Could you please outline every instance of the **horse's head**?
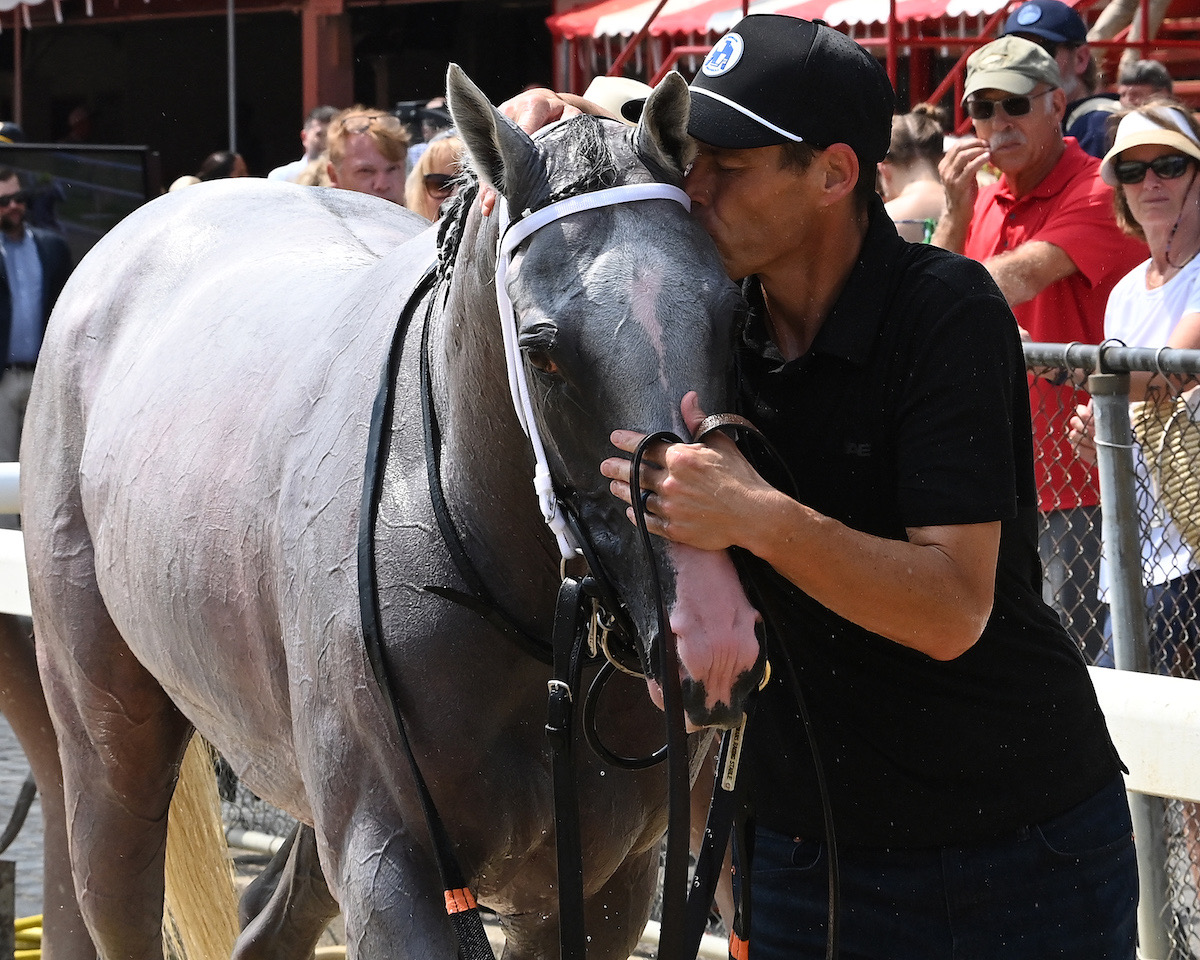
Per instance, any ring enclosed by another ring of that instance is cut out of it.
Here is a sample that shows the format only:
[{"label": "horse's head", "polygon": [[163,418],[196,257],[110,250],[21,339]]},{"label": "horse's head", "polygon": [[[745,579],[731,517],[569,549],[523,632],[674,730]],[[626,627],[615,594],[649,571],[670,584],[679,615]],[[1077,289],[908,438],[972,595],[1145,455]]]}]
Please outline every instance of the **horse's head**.
[{"label": "horse's head", "polygon": [[[659,570],[672,632],[677,638],[685,707],[693,725],[736,725],[746,696],[758,682],[764,662],[756,634],[757,614],[747,600],[728,554],[700,551],[654,538],[654,559],[648,557],[598,466],[613,450],[608,437],[616,427],[689,436],[679,406],[686,391],[697,390],[705,410],[718,412],[730,409],[733,329],[743,301],[725,273],[712,242],[688,212],[681,188],[690,145],[687,135],[688,90],[681,78],[672,74],[650,95],[637,128],[586,116],[552,125],[532,139],[494,109],[455,66],[447,77],[451,111],[479,179],[503,195],[515,224],[505,284],[514,309],[516,333],[532,416],[540,433],[558,496],[568,501],[641,639],[643,663],[659,663],[653,647],[659,628],[650,564]],[[646,198],[619,192],[603,205],[580,211],[557,201],[629,184],[660,184]],[[547,220],[519,241],[523,228]]]}]

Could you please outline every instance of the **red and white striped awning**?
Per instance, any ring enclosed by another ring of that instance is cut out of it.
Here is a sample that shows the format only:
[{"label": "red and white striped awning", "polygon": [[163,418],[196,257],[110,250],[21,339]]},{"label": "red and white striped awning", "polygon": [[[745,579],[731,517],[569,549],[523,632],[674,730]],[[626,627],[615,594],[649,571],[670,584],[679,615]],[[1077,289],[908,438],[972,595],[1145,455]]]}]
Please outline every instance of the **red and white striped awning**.
[{"label": "red and white striped awning", "polygon": [[[569,40],[584,37],[629,37],[641,30],[657,4],[657,0],[604,0],[548,18],[547,23],[556,38]],[[701,35],[723,34],[742,18],[742,6],[739,0],[669,0],[649,28],[650,36]],[[749,13],[780,13],[810,19],[821,19],[834,26],[887,23],[889,13],[889,0],[752,0]],[[993,14],[1003,8],[1009,0],[896,0],[896,15],[901,22]]]}]

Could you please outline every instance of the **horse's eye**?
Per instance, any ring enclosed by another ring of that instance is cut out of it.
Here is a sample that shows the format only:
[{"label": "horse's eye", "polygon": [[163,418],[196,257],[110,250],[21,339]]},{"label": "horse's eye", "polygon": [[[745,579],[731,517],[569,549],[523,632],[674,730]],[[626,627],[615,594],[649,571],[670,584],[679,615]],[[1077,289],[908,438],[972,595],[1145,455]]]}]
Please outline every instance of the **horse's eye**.
[{"label": "horse's eye", "polygon": [[527,359],[531,365],[545,373],[550,374],[557,374],[558,370],[558,366],[549,355],[546,351],[533,349],[526,351]]}]

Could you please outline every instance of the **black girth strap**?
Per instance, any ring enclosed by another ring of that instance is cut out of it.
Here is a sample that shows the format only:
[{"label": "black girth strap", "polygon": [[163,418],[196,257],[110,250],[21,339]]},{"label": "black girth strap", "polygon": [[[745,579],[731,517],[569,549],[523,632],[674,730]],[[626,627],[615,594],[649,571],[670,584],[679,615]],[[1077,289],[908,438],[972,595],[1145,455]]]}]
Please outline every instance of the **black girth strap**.
[{"label": "black girth strap", "polygon": [[419,304],[426,303],[425,325],[427,330],[434,300],[432,293],[436,284],[436,270],[432,266],[422,277],[401,314],[388,355],[372,414],[361,508],[358,547],[358,566],[360,614],[366,651],[375,677],[390,707],[404,752],[407,757],[434,848],[434,855],[443,885],[446,909],[459,946],[459,960],[495,960],[474,898],[466,882],[446,831],[415,757],[395,695],[396,687],[386,660],[375,564],[375,527],[387,459],[395,398],[393,389],[399,365],[405,334]]}]

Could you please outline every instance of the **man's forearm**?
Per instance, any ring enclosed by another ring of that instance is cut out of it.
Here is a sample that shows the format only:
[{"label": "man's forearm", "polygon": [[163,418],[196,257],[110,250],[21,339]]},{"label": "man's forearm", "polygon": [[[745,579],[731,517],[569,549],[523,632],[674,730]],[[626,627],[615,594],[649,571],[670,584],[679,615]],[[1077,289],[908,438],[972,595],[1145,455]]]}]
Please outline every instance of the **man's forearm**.
[{"label": "man's forearm", "polygon": [[952,208],[948,208],[944,215],[940,218],[930,241],[932,245],[960,254],[964,251],[970,223],[970,213],[963,215],[956,213]]},{"label": "man's forearm", "polygon": [[771,564],[779,573],[836,614],[882,636],[941,660],[952,659],[969,649],[979,637],[991,612],[999,534],[999,523],[920,529],[920,542],[891,540],[856,531],[779,493],[740,544]]}]

